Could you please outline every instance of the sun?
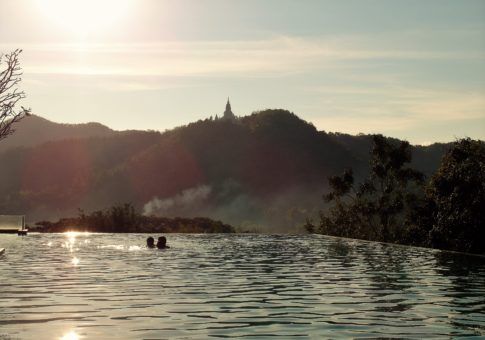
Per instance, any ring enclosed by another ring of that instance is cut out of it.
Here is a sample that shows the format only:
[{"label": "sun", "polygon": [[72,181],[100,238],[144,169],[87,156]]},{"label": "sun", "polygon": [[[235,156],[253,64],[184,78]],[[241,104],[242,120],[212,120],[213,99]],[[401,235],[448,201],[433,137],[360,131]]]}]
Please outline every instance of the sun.
[{"label": "sun", "polygon": [[53,24],[59,29],[63,30],[75,35],[80,38],[84,38],[104,31],[116,24],[119,20],[129,12],[134,0],[35,0],[37,6],[42,14]]}]

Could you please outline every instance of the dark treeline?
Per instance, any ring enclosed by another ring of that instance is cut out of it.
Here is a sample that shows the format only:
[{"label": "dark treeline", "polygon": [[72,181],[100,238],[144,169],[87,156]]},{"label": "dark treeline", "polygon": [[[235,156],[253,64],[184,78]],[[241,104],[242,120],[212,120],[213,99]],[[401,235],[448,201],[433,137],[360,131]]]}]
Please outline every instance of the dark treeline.
[{"label": "dark treeline", "polygon": [[47,232],[85,231],[94,232],[123,233],[133,232],[140,233],[151,233],[155,232],[160,233],[232,233],[235,231],[233,227],[227,224],[207,218],[200,217],[194,218],[170,218],[151,216],[144,216],[137,212],[131,204],[124,204],[111,207],[103,211],[97,211],[87,214],[80,209],[78,217],[68,218],[63,218],[56,222],[42,221],[37,223],[31,231]]},{"label": "dark treeline", "polygon": [[443,157],[437,171],[427,180],[424,174],[410,167],[412,155],[409,143],[388,139],[376,134],[373,138],[373,144],[370,161],[370,172],[368,177],[360,183],[356,183],[352,170],[347,170],[340,176],[329,177],[330,190],[323,198],[331,204],[326,211],[321,212],[319,221],[316,225],[309,220],[306,226],[307,231],[337,236],[438,248],[466,252],[485,253],[485,230],[483,210],[485,206],[485,142],[465,139],[455,142]]}]

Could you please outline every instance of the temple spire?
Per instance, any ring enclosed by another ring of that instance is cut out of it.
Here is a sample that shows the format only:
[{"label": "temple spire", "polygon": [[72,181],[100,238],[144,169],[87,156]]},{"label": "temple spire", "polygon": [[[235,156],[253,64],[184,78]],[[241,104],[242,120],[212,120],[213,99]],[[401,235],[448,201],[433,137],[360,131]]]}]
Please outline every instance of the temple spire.
[{"label": "temple spire", "polygon": [[232,112],[230,101],[228,96],[227,100],[226,107],[226,112]]},{"label": "temple spire", "polygon": [[229,97],[228,97],[225,110],[223,114],[223,119],[233,120],[237,119],[236,118],[234,114],[232,111],[230,102]]}]

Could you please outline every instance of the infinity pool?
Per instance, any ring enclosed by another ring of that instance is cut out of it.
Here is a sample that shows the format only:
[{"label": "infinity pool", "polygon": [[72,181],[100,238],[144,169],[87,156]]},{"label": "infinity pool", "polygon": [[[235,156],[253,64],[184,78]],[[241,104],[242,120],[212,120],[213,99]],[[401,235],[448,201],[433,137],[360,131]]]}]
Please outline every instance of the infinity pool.
[{"label": "infinity pool", "polygon": [[68,233],[63,234],[31,234],[24,238],[11,235],[0,235],[0,247],[7,248],[6,253],[0,256],[0,339],[132,339],[245,337],[312,338],[403,337],[410,338],[464,336],[485,336],[485,258],[423,249],[317,236],[219,235],[167,235],[170,250],[145,249],[146,234],[108,234]]}]

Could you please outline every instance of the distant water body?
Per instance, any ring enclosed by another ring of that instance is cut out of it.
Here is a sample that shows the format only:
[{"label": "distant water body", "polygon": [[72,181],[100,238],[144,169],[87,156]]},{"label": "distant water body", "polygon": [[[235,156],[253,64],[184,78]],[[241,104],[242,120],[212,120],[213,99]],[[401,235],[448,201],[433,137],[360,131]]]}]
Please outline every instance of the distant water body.
[{"label": "distant water body", "polygon": [[171,249],[163,251],[144,248],[146,234],[72,234],[32,234],[23,238],[11,235],[0,235],[0,247],[7,248],[6,253],[0,256],[0,339],[148,339],[173,338],[198,339],[231,337],[322,338],[394,337],[405,338],[440,338],[460,336],[485,336],[485,258],[476,257],[423,249],[317,236],[213,235],[167,235]]}]

